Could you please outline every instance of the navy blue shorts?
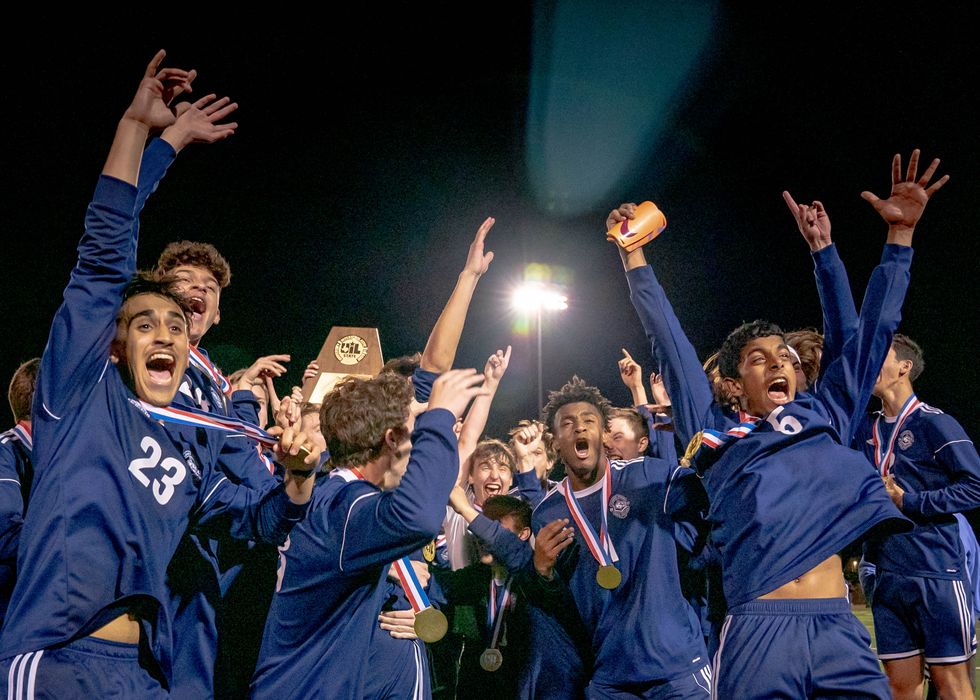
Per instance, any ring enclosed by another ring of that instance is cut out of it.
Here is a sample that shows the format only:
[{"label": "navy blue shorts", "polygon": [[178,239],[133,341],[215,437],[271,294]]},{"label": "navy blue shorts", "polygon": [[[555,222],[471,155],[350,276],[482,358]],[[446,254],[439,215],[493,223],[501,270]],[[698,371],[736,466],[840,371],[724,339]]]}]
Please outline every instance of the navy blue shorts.
[{"label": "navy blue shorts", "polygon": [[587,700],[624,700],[636,698],[647,700],[706,700],[710,697],[711,677],[711,667],[707,665],[695,672],[668,680],[641,684],[626,684],[610,687],[595,683],[590,683],[586,690]]},{"label": "navy blue shorts", "polygon": [[140,665],[138,645],[121,643],[87,637],[62,646],[25,653],[0,661],[0,683],[7,684],[0,691],[13,700],[59,700],[108,698],[152,700],[156,698],[167,698],[168,694],[149,672]]},{"label": "navy blue shorts", "polygon": [[715,657],[713,698],[746,700],[783,698],[795,700],[814,696],[844,698],[891,698],[888,683],[870,647],[870,635],[853,613],[846,598],[829,599],[774,599],[753,601],[731,608],[722,627],[718,651]]},{"label": "navy blue shorts", "polygon": [[970,589],[963,581],[909,576],[879,569],[872,605],[879,658],[885,661],[923,655],[926,662],[932,664],[951,664],[966,661],[976,653],[976,640]]}]

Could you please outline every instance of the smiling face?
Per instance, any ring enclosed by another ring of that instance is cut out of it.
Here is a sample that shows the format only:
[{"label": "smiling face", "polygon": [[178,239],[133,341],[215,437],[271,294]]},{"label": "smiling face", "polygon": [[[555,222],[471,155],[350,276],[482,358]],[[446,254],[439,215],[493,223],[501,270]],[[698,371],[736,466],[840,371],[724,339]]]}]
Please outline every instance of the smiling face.
[{"label": "smiling face", "polygon": [[741,350],[738,368],[739,379],[728,378],[724,380],[731,394],[739,399],[744,409],[754,415],[762,417],[766,416],[776,407],[790,403],[795,398],[796,388],[796,374],[793,367],[791,354],[782,336],[772,335],[750,339]]},{"label": "smiling face", "polygon": [[572,478],[575,488],[593,483],[599,472],[599,468],[605,461],[605,454],[603,446],[603,418],[598,408],[590,402],[573,402],[561,406],[556,412],[553,426],[556,446],[567,471]]},{"label": "smiling face", "polygon": [[482,505],[489,497],[506,494],[510,489],[512,484],[513,476],[510,465],[491,454],[474,460],[470,470],[469,481],[474,491],[474,502],[478,505]]},{"label": "smiling face", "polygon": [[624,417],[614,417],[609,420],[609,429],[604,435],[604,445],[608,458],[612,460],[632,460],[642,455],[645,451],[649,440],[646,435],[637,436],[634,426]]},{"label": "smiling face", "polygon": [[211,327],[220,321],[220,287],[216,278],[207,268],[195,265],[180,265],[167,272],[175,278],[173,291],[185,299],[192,310],[189,335],[191,344],[196,345]]},{"label": "smiling face", "polygon": [[167,406],[173,400],[188,364],[188,344],[187,323],[182,311],[174,301],[158,294],[147,293],[134,295],[125,302],[120,312],[116,335],[110,353],[110,359],[121,367],[130,387],[138,397],[155,406]]}]

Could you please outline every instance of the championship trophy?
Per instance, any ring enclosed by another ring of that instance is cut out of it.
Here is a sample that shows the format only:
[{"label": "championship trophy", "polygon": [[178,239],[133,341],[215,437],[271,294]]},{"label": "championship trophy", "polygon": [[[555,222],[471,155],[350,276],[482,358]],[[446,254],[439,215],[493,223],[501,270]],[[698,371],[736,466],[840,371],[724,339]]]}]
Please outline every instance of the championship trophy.
[{"label": "championship trophy", "polygon": [[366,379],[374,377],[381,371],[383,364],[379,335],[377,328],[341,327],[334,326],[330,331],[317,357],[319,372],[316,376],[306,380],[302,386],[304,404],[320,404],[327,393],[342,379],[349,376]]},{"label": "championship trophy", "polygon": [[615,242],[627,252],[631,252],[644,245],[655,238],[666,228],[667,222],[664,214],[652,201],[646,201],[638,205],[633,219],[626,219],[610,228],[607,232],[607,239]]}]

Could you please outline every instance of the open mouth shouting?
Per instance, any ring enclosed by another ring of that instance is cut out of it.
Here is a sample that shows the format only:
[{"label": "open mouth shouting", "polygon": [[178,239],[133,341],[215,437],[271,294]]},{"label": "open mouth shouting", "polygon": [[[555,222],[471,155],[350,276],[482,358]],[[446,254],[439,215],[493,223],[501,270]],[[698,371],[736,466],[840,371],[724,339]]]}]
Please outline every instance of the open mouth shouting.
[{"label": "open mouth shouting", "polygon": [[149,384],[163,388],[168,387],[173,382],[177,364],[177,359],[175,353],[167,351],[155,351],[146,362],[146,367],[149,378]]},{"label": "open mouth shouting", "polygon": [[790,394],[790,384],[787,378],[783,377],[777,377],[768,384],[767,389],[767,396],[774,404],[781,405],[788,403],[791,399]]},{"label": "open mouth shouting", "polygon": [[580,460],[585,460],[589,457],[590,449],[590,445],[588,439],[584,437],[578,437],[574,443],[574,452],[576,457]]}]

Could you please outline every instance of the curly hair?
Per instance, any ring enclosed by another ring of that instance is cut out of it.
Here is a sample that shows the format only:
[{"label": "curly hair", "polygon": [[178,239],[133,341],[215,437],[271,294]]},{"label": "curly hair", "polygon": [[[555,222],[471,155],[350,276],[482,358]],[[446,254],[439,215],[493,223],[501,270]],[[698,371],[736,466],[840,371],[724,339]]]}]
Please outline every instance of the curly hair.
[{"label": "curly hair", "polygon": [[785,333],[785,339],[787,344],[795,350],[800,359],[801,368],[807,380],[808,385],[813,386],[819,375],[824,338],[819,332],[812,328],[805,328]]},{"label": "curly hair", "polygon": [[740,379],[738,367],[741,361],[742,350],[752,339],[773,336],[785,336],[780,327],[770,322],[762,320],[756,320],[751,322],[744,323],[729,334],[718,352],[718,369],[722,378]]},{"label": "curly hair", "polygon": [[550,391],[548,395],[548,403],[541,409],[542,423],[554,430],[554,421],[558,411],[562,406],[572,403],[583,402],[592,404],[601,415],[604,425],[608,423],[611,406],[610,401],[603,396],[597,387],[589,385],[576,375],[557,391]]},{"label": "curly hair", "polygon": [[483,515],[491,520],[499,521],[508,516],[512,516],[515,524],[519,530],[531,527],[532,509],[529,503],[513,496],[503,495],[498,495],[487,498],[483,505]]},{"label": "curly hair", "polygon": [[554,463],[557,458],[557,451],[553,443],[553,435],[546,425],[540,421],[526,419],[522,419],[508,433],[509,438],[508,443],[513,449],[515,435],[522,429],[536,424],[542,428],[542,441],[545,451],[546,457],[549,463]]},{"label": "curly hair", "polygon": [[897,359],[901,361],[912,361],[912,367],[909,374],[909,382],[914,382],[921,374],[925,366],[923,356],[923,352],[920,346],[910,338],[900,333],[896,333],[893,339],[892,348],[895,352]]},{"label": "curly hair", "polygon": [[7,396],[15,422],[31,419],[31,410],[38,371],[40,363],[40,358],[33,358],[22,363],[15,372],[10,383]]},{"label": "curly hair", "polygon": [[349,466],[361,466],[377,458],[382,452],[386,430],[394,430],[400,440],[406,436],[405,426],[413,393],[412,386],[401,375],[386,373],[366,380],[352,377],[342,380],[326,395],[320,408],[320,424],[330,455],[330,467]]},{"label": "curly hair", "polygon": [[231,279],[230,265],[214,246],[208,243],[195,242],[183,240],[169,243],[164,249],[160,255],[156,265],[155,272],[158,276],[167,275],[175,268],[184,265],[204,268],[208,270],[214,277],[221,289],[229,286]]}]

